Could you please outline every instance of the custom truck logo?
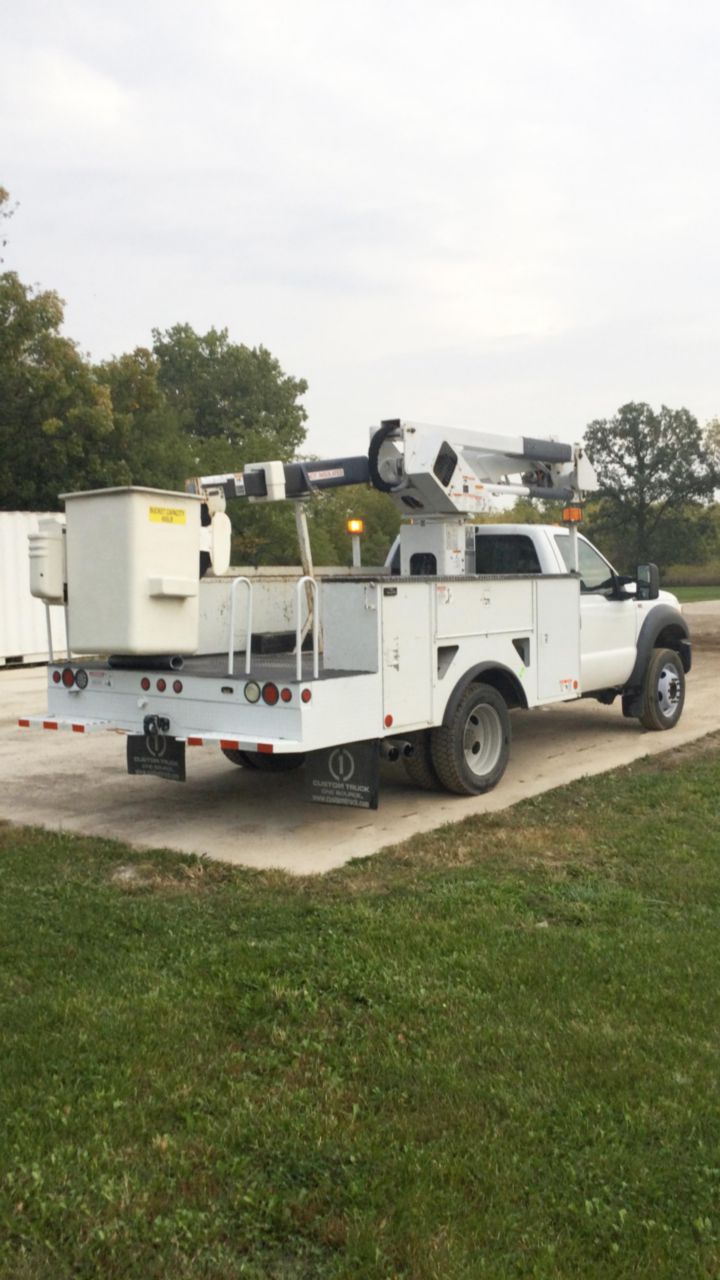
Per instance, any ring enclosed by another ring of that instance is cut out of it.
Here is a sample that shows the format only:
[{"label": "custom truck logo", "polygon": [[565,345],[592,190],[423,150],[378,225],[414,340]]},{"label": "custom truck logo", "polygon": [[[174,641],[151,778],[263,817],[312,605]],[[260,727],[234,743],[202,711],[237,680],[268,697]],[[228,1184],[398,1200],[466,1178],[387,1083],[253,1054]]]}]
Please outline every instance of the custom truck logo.
[{"label": "custom truck logo", "polygon": [[351,780],[355,771],[355,760],[353,754],[344,746],[331,751],[328,763],[328,769],[333,780],[339,783],[346,783]]}]

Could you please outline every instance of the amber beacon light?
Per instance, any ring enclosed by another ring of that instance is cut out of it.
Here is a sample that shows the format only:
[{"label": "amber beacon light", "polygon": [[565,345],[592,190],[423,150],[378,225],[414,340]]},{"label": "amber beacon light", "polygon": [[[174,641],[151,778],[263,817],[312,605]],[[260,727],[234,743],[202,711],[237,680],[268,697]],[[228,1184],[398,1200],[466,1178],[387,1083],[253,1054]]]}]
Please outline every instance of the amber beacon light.
[{"label": "amber beacon light", "polygon": [[364,532],[364,520],[360,518],[348,518],[346,522],[346,531],[351,536],[352,550],[352,560],[353,568],[360,568],[362,563],[361,556],[361,536]]},{"label": "amber beacon light", "polygon": [[563,509],[562,517],[565,524],[578,524],[582,522],[583,518],[583,511],[581,506],[568,506]]}]

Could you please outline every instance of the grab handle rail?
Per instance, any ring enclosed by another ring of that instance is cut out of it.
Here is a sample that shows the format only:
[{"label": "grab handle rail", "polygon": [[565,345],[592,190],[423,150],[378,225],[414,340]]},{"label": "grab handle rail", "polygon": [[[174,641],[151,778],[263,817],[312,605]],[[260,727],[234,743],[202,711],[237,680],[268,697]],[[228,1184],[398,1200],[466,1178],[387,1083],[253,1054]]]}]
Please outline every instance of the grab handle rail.
[{"label": "grab handle rail", "polygon": [[312,597],[313,672],[313,677],[317,680],[319,672],[319,599],[318,582],[308,574],[298,578],[296,585],[296,677],[299,682],[302,678],[302,591],[305,586]]},{"label": "grab handle rail", "polygon": [[228,654],[228,676],[234,676],[234,650],[235,628],[236,592],[239,585],[247,586],[246,637],[246,649],[245,674],[250,675],[252,638],[253,585],[250,579],[244,576],[238,576],[233,581],[230,592],[230,624]]}]

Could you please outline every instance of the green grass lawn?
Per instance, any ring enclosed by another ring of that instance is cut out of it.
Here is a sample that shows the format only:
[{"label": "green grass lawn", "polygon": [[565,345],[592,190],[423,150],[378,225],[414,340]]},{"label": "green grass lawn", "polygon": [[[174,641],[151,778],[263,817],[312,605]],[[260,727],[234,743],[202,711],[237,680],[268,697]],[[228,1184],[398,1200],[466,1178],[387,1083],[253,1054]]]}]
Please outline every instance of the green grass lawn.
[{"label": "green grass lawn", "polygon": [[0,827],[0,1170],[0,1275],[7,1280],[202,1278],[477,1280],[488,1278],[707,1277],[720,1275],[720,734],[710,741],[433,833],[315,881],[254,874],[167,852],[140,854],[106,841]]},{"label": "green grass lawn", "polygon": [[714,600],[720,599],[720,585],[711,586],[678,586],[668,585],[664,589],[671,591],[682,602],[692,602]]}]

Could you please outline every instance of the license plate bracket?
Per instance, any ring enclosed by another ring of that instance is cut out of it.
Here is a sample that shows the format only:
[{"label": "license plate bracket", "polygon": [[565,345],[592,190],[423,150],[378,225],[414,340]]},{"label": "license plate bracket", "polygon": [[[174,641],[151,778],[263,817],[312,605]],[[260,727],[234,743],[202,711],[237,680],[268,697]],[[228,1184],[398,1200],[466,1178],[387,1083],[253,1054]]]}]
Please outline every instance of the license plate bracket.
[{"label": "license plate bracket", "polygon": [[164,734],[129,735],[127,739],[127,769],[129,774],[158,777],[167,780],[181,782],[186,781],[185,750],[185,742]]}]

